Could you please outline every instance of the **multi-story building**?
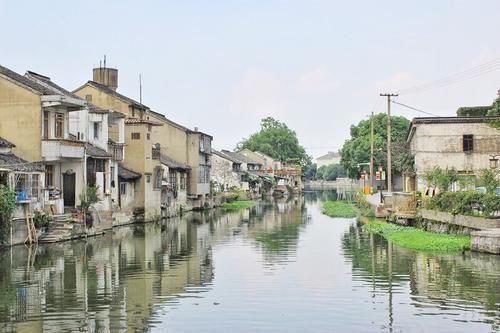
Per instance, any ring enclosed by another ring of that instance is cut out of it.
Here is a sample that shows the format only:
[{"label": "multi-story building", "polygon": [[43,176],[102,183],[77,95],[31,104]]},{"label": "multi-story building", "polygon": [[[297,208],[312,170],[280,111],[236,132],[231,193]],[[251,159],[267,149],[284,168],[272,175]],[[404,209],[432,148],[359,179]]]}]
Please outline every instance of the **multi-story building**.
[{"label": "multi-story building", "polygon": [[[210,192],[210,162],[212,137],[195,129],[191,130],[168,119],[163,115],[152,110],[147,106],[117,92],[118,83],[117,79],[118,73],[116,69],[110,68],[94,68],[93,81],[89,81],[74,91],[75,94],[90,101],[99,107],[121,113],[125,115],[125,133],[127,148],[127,156],[124,161],[123,166],[131,169],[140,174],[141,178],[137,180],[138,184],[135,203],[136,208],[145,210],[146,218],[161,215],[161,206],[165,207],[169,202],[164,201],[173,196],[162,194],[162,182],[167,182],[174,177],[165,173],[171,170],[180,176],[182,173],[162,162],[161,156],[166,157],[177,165],[186,165],[186,181],[187,199],[186,208],[203,206]],[[175,206],[180,208],[183,203],[179,203]],[[153,149],[156,153],[153,158]]]}]

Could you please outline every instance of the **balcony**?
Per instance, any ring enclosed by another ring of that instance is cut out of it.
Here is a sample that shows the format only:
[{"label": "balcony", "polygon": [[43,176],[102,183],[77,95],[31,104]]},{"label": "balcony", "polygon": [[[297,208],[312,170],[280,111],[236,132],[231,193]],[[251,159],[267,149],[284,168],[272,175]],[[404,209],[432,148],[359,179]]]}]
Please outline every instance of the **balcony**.
[{"label": "balcony", "polygon": [[83,142],[64,139],[43,139],[42,142],[42,156],[43,160],[47,161],[51,161],[58,160],[62,158],[74,158],[79,159],[84,158],[84,152],[85,150]]}]

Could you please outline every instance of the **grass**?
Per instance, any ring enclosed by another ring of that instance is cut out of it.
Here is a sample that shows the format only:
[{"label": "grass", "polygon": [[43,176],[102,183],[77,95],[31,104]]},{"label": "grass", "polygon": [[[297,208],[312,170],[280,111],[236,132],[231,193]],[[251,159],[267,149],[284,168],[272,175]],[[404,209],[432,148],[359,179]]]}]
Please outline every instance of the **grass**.
[{"label": "grass", "polygon": [[470,249],[470,237],[466,236],[444,234],[429,232],[410,227],[405,227],[382,222],[375,222],[371,221],[363,226],[363,230],[373,233],[380,234],[397,245],[405,248],[422,251],[435,252],[459,252]]},{"label": "grass", "polygon": [[226,202],[222,204],[221,208],[227,210],[235,210],[249,208],[255,205],[255,203],[254,201],[246,200],[240,200],[242,201],[238,201]]},{"label": "grass", "polygon": [[331,217],[349,218],[353,218],[357,216],[358,211],[354,204],[342,201],[327,201],[323,204],[322,213]]}]

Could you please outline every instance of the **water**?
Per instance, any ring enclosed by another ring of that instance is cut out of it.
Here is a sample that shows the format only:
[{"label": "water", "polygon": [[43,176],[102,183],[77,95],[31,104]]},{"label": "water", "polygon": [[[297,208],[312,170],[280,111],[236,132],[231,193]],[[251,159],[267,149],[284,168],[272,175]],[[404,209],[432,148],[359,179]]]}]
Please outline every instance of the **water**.
[{"label": "water", "polygon": [[403,249],[391,244],[382,238],[363,233],[354,219],[330,219],[320,213],[321,199],[330,198],[329,194],[308,194],[303,198],[263,203],[249,210],[227,213],[215,210],[204,214],[198,213],[160,223],[118,228],[101,237],[78,242],[32,247],[19,247],[0,253],[0,331],[35,332],[72,332],[76,331],[109,332],[334,332],[483,332],[500,331],[500,256],[471,253],[456,255],[436,256]]}]

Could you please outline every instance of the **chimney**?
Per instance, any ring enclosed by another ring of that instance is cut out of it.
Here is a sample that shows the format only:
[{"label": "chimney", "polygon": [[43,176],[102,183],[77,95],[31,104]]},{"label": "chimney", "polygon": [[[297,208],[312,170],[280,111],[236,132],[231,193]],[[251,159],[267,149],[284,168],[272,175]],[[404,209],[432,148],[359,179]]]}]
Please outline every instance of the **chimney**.
[{"label": "chimney", "polygon": [[197,132],[198,132],[198,127],[194,127],[194,131]]},{"label": "chimney", "polygon": [[118,70],[114,68],[110,68],[106,67],[106,57],[104,57],[104,65],[102,68],[101,63],[99,67],[93,69],[93,81],[106,86],[115,91],[116,91],[118,84]]}]

